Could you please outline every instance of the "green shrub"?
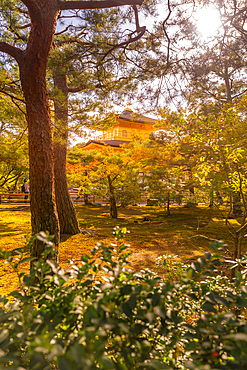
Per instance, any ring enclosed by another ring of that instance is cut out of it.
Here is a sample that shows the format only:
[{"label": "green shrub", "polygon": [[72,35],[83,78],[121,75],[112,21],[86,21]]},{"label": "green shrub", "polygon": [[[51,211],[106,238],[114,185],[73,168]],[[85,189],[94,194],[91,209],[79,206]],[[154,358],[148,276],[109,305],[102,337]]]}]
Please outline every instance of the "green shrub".
[{"label": "green shrub", "polygon": [[[116,242],[107,247],[100,242],[92,251],[91,255],[81,256],[81,264],[71,263],[71,268],[66,272],[52,260],[53,246],[49,237],[42,233],[36,236],[47,245],[42,260],[33,261],[33,267],[29,275],[19,275],[21,286],[20,290],[12,292],[9,297],[1,297],[2,306],[0,310],[0,369],[8,368],[19,370],[43,370],[54,369],[69,370],[114,369],[119,370],[134,369],[195,369],[199,370],[218,369],[247,369],[247,328],[245,314],[247,303],[245,282],[239,271],[233,284],[226,280],[225,288],[221,289],[220,279],[215,285],[212,275],[216,273],[221,257],[207,253],[190,267],[178,282],[165,281],[150,271],[132,272],[127,268],[128,246],[124,244],[123,239],[126,229],[115,229],[114,234]],[[18,272],[22,263],[29,260],[19,249],[20,259],[11,256],[6,252],[1,252]],[[212,246],[216,252],[221,245],[216,243]]]},{"label": "green shrub", "polygon": [[166,254],[163,255],[158,257],[156,262],[155,264],[157,272],[165,276],[165,279],[170,281],[179,280],[183,277],[184,274],[188,267],[188,264],[186,264],[178,260],[178,256],[176,255],[166,253]]}]

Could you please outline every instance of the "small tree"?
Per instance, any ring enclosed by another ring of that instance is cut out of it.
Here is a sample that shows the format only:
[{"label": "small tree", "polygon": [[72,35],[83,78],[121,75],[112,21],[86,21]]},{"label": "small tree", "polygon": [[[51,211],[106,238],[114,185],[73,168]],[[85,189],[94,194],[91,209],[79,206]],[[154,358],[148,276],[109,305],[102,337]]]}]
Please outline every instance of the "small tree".
[{"label": "small tree", "polygon": [[[86,172],[94,189],[94,193],[99,195],[108,197],[110,205],[110,216],[113,218],[117,218],[118,214],[117,205],[117,200],[124,204],[133,202],[133,199],[138,200],[140,193],[138,179],[139,181],[139,167],[137,163],[132,160],[132,151],[126,147],[117,149],[110,147],[104,147],[97,151],[80,151],[78,158],[79,163],[68,166],[70,181],[77,180],[77,183],[81,183]],[[75,153],[71,150],[68,157],[68,161],[74,161]]]}]

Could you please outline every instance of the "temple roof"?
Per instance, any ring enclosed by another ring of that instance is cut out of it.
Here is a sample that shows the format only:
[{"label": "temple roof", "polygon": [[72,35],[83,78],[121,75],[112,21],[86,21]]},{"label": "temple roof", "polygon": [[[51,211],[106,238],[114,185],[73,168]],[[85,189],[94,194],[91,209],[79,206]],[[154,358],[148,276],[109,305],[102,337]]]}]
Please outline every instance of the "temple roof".
[{"label": "temple roof", "polygon": [[110,146],[115,147],[119,147],[124,144],[129,144],[129,141],[119,140],[89,140],[88,142],[83,145],[83,149],[91,144]]},{"label": "temple roof", "polygon": [[140,123],[153,124],[157,121],[156,120],[145,116],[141,114],[134,113],[131,109],[127,108],[119,115],[117,115],[117,118],[122,119],[129,121],[136,122]]}]

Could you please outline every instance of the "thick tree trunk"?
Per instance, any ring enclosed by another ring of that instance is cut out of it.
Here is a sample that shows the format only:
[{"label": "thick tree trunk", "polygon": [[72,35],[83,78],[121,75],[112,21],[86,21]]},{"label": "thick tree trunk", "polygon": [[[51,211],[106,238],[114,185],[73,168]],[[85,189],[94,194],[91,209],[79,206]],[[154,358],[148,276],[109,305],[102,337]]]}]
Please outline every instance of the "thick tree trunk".
[{"label": "thick tree trunk", "polygon": [[[51,123],[46,85],[46,69],[49,52],[53,37],[56,22],[57,12],[52,6],[46,3],[40,3],[33,6],[29,11],[33,21],[28,44],[27,49],[18,60],[22,87],[26,102],[29,144],[29,168],[30,190],[30,200],[32,233],[35,234],[44,231],[55,236],[54,241],[58,248],[59,242],[59,227],[54,198],[53,148],[52,143]],[[44,243],[36,239],[32,247],[31,255],[40,258],[44,248]]]},{"label": "thick tree trunk", "polygon": [[54,85],[56,92],[56,96],[54,100],[55,114],[54,144],[54,164],[55,186],[56,203],[59,220],[61,234],[69,234],[74,235],[80,232],[75,210],[73,203],[69,194],[66,173],[66,158],[68,135],[68,88],[66,75],[57,70],[53,72]]},{"label": "thick tree trunk", "polygon": [[[23,89],[26,101],[28,119],[29,139],[29,168],[30,190],[30,201],[31,215],[32,233],[35,234],[41,231],[48,231],[50,235],[55,235],[55,243],[58,247],[59,241],[59,227],[55,207],[54,195],[53,158],[52,138],[51,131],[50,119],[46,97],[45,82],[43,78],[43,84],[40,84],[40,78],[35,80],[29,68],[29,73],[25,73],[23,77],[26,80],[23,83]],[[42,242],[36,240],[32,248],[31,255],[40,258],[44,247]]]}]

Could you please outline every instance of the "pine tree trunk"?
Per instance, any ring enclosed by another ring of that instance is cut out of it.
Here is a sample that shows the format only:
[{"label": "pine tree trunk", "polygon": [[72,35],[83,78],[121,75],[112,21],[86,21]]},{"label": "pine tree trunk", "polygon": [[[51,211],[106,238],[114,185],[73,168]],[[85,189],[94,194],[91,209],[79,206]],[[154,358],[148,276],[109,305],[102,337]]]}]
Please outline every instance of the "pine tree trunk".
[{"label": "pine tree trunk", "polygon": [[[58,11],[45,2],[41,4],[34,4],[34,8],[30,8],[30,14],[32,18],[32,25],[27,48],[18,61],[20,69],[20,76],[26,103],[28,128],[29,148],[29,169],[31,217],[32,233],[35,234],[41,231],[46,231],[55,236],[54,241],[57,246],[59,245],[59,225],[55,207],[54,190],[53,153],[51,122],[49,110],[48,96],[46,86],[46,70],[48,57],[53,37]],[[44,248],[44,243],[36,239],[32,246],[31,255],[40,258]]]},{"label": "pine tree trunk", "polygon": [[53,72],[54,85],[56,92],[56,96],[54,100],[55,114],[54,144],[54,163],[55,185],[56,204],[59,220],[61,234],[69,234],[71,235],[78,234],[80,231],[76,215],[75,209],[68,190],[66,171],[66,159],[68,135],[68,88],[66,75],[58,70]]},{"label": "pine tree trunk", "polygon": [[[54,243],[59,246],[59,226],[56,211],[54,195],[53,149],[52,144],[51,124],[48,106],[48,103],[45,85],[45,74],[36,78],[37,70],[30,66],[30,68],[26,69],[26,73],[22,73],[23,89],[26,101],[28,124],[29,150],[29,168],[30,190],[30,201],[31,215],[32,235],[43,231],[48,231],[50,235],[55,235]],[[44,247],[43,242],[36,240],[32,248],[31,255],[40,258]]]}]

